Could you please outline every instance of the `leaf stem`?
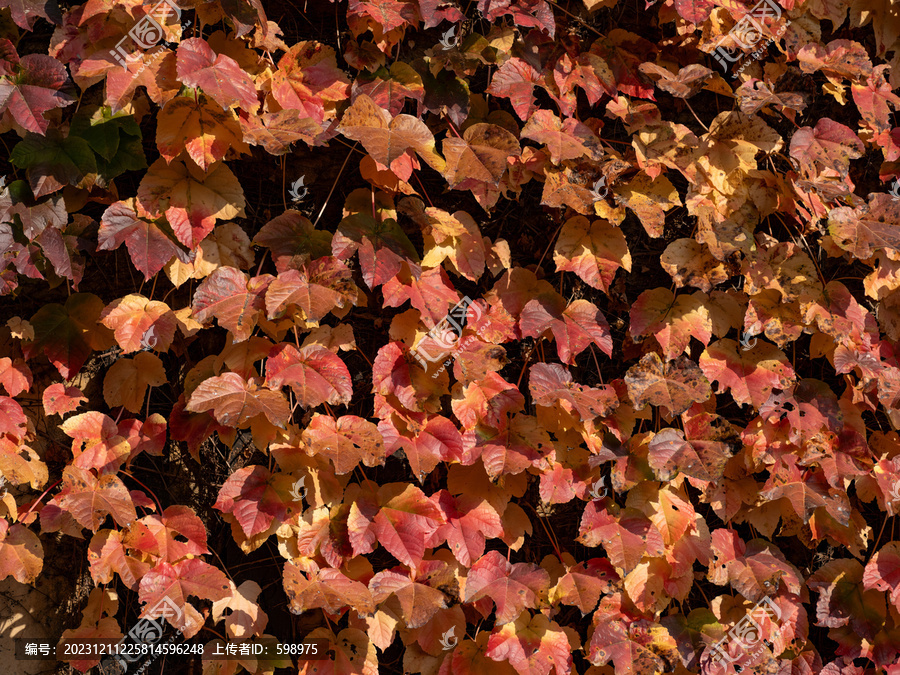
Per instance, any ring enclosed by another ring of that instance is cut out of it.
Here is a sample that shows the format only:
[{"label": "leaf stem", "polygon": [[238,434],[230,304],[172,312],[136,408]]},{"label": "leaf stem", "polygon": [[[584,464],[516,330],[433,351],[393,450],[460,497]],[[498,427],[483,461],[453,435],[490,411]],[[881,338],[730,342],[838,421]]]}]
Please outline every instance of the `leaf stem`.
[{"label": "leaf stem", "polygon": [[40,502],[49,492],[49,491],[62,482],[62,478],[60,478],[46,489],[35,501],[26,513],[22,516],[17,519],[20,523],[23,523],[25,519],[34,509]]}]

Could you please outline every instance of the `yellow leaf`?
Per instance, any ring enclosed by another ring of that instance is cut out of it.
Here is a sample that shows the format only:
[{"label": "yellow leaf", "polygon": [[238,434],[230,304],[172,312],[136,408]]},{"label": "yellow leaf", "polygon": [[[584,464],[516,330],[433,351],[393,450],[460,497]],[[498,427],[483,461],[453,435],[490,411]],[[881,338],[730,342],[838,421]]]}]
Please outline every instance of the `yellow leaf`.
[{"label": "yellow leaf", "polygon": [[224,110],[202,93],[197,99],[186,97],[177,97],[168,102],[159,113],[157,128],[157,146],[162,156],[171,163],[185,148],[192,160],[206,172],[216,162],[224,159],[230,147],[238,153],[249,153],[249,147],[243,140],[243,133],[233,109]]},{"label": "yellow leaf", "polygon": [[166,382],[166,376],[162,361],[155,355],[149,352],[141,352],[132,359],[126,358],[121,359],[114,363],[105,376],[103,390],[105,401],[109,407],[124,406],[126,410],[135,413],[140,412],[143,403],[146,390],[148,386],[160,386]]}]

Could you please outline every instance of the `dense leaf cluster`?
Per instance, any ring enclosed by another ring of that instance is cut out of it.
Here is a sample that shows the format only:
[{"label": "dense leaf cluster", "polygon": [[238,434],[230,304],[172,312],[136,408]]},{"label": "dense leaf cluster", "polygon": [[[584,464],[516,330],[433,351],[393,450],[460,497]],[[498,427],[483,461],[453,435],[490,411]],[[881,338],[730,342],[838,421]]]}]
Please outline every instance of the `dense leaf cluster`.
[{"label": "dense leaf cluster", "polygon": [[[288,6],[277,23],[259,0],[161,2],[0,0],[0,128],[12,173],[0,193],[0,293],[6,306],[0,346],[0,578],[35,583],[43,568],[43,540],[55,534],[81,539],[94,588],[70,637],[119,639],[130,628],[125,598],[145,614],[167,598],[183,611],[167,620],[187,638],[268,642],[298,635],[272,621],[259,564],[278,565],[277,596],[334,648],[327,661],[246,658],[204,662],[204,673],[266,673],[289,666],[304,674],[573,675],[738,672],[849,675],[898,672],[900,665],[900,435],[900,128],[894,126],[900,70],[900,6],[890,0],[764,0],[756,5],[720,0],[552,2],[548,0],[361,0]],[[280,209],[250,191],[264,162],[281,168]],[[209,536],[224,525],[250,565],[226,566]],[[177,500],[155,466],[190,477]],[[285,170],[298,153],[310,170]],[[203,504],[203,484],[217,496]]]}]

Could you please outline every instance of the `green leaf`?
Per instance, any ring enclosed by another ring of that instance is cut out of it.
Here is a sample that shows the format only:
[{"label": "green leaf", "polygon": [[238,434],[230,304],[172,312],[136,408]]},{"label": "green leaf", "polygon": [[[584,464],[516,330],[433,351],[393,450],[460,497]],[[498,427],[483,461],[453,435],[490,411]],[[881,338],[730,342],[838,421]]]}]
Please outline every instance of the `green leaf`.
[{"label": "green leaf", "polygon": [[48,129],[46,137],[30,132],[14,147],[9,161],[18,168],[26,169],[30,184],[36,198],[60,189],[54,182],[64,185],[78,185],[86,176],[97,172],[97,165],[94,154],[88,142],[82,138],[74,136],[65,137],[58,130]]}]

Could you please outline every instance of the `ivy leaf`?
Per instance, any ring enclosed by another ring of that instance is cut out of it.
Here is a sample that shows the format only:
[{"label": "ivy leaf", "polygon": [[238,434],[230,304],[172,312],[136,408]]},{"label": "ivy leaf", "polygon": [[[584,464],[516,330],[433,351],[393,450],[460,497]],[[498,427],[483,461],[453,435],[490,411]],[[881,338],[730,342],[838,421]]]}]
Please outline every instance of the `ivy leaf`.
[{"label": "ivy leaf", "polygon": [[64,415],[77,409],[81,403],[87,401],[81,390],[76,387],[67,387],[61,383],[54,383],[45,389],[42,396],[42,401],[46,415]]},{"label": "ivy leaf", "polygon": [[663,538],[656,526],[643,514],[634,509],[626,509],[617,516],[610,512],[596,501],[592,501],[587,504],[581,523],[577,540],[586,546],[593,547],[602,544],[613,565],[626,574],[632,571],[641,561],[645,554],[654,557],[662,555],[664,550]]},{"label": "ivy leaf", "polygon": [[761,341],[749,350],[743,349],[732,339],[724,339],[713,343],[702,354],[699,361],[701,370],[708,379],[719,383],[719,393],[729,390],[735,401],[741,405],[750,404],[757,408],[761,407],[774,389],[788,389],[796,379],[794,371],[786,356],[772,344]]},{"label": "ivy leaf", "polygon": [[578,563],[570,567],[550,592],[550,601],[578,607],[584,615],[591,612],[596,608],[601,595],[612,591],[613,584],[620,579],[607,558],[592,558],[584,562]]},{"label": "ivy leaf", "polygon": [[181,560],[173,565],[166,563],[159,563],[142,578],[139,587],[139,598],[145,605],[145,611],[173,604],[182,610],[182,614],[173,616],[171,612],[164,614],[168,622],[176,629],[181,631],[187,640],[199,631],[203,623],[201,615],[187,600],[189,596],[216,601],[221,600],[230,594],[230,583],[224,573],[209,564],[197,559]]},{"label": "ivy leaf", "polygon": [[283,108],[301,111],[300,117],[311,118],[321,124],[325,119],[325,106],[331,108],[334,104],[347,98],[349,94],[349,83],[344,73],[338,68],[334,48],[314,41],[301,41],[291,46],[278,62],[278,68],[272,79],[272,92],[274,97]]},{"label": "ivy leaf", "polygon": [[165,303],[158,301],[152,301],[139,294],[131,294],[114,301],[104,309],[100,316],[102,324],[115,331],[115,338],[124,353],[132,353],[146,347],[162,352],[167,351],[173,340],[177,324],[175,315]]},{"label": "ivy leaf", "polygon": [[265,305],[265,293],[273,278],[269,275],[263,275],[251,278],[239,270],[231,267],[219,267],[197,289],[193,297],[192,312],[196,321],[205,322],[214,317],[220,325],[232,332],[238,342],[248,339],[256,326],[261,311]]},{"label": "ivy leaf", "polygon": [[77,186],[90,174],[97,174],[97,166],[95,156],[88,142],[74,135],[64,136],[55,128],[40,134],[29,134],[14,147],[9,160],[13,165],[26,170],[34,196],[38,198],[58,190],[67,185]]},{"label": "ivy leaf", "polygon": [[227,220],[244,216],[245,197],[239,181],[225,163],[216,163],[208,173],[194,163],[175,160],[170,166],[164,158],[159,158],[149,169],[142,179],[137,194],[137,206],[150,218],[159,218],[164,215],[179,241],[190,249],[194,249],[212,230],[217,220]]},{"label": "ivy leaf", "polygon": [[597,151],[601,152],[599,145],[599,141],[590,128],[573,118],[561,119],[548,110],[539,110],[530,118],[522,129],[521,136],[544,144],[549,151],[551,160],[555,165],[565,160],[577,159],[583,156],[593,156]]},{"label": "ivy leaf", "polygon": [[487,644],[486,656],[496,661],[508,661],[521,675],[548,675],[553,669],[556,675],[570,675],[573,659],[568,637],[559,625],[542,614],[537,614],[530,617],[524,612],[514,622],[505,624],[500,630],[492,632]]},{"label": "ivy leaf", "polygon": [[0,0],[0,7],[10,9],[12,18],[16,25],[24,30],[33,31],[34,25],[39,16],[58,26],[62,23],[62,17],[56,0]]},{"label": "ivy leaf", "polygon": [[184,150],[201,169],[208,172],[214,163],[223,160],[230,149],[239,152],[249,153],[249,148],[243,140],[243,134],[234,112],[229,109],[224,111],[202,94],[197,100],[186,97],[177,97],[166,103],[160,112],[157,121],[157,146],[163,158],[170,163]]},{"label": "ivy leaf", "polygon": [[446,158],[446,178],[452,189],[465,181],[473,180],[497,186],[506,169],[509,157],[519,157],[522,151],[518,141],[514,135],[501,127],[492,124],[478,123],[467,128],[461,137],[448,137],[443,141],[442,149]]},{"label": "ivy leaf", "polygon": [[648,447],[648,458],[650,466],[657,471],[661,479],[670,480],[676,471],[700,480],[709,481],[717,481],[721,479],[728,460],[741,446],[740,440],[731,425],[722,417],[707,413],[700,413],[689,418],[685,423],[685,431],[670,428],[662,430],[653,437]]},{"label": "ivy leaf", "polygon": [[222,54],[216,54],[206,41],[201,38],[192,38],[180,42],[177,51],[177,67],[178,79],[189,87],[199,87],[225,110],[236,106],[254,114],[259,107],[256,89],[251,78],[232,57]]},{"label": "ivy leaf", "polygon": [[488,94],[509,99],[514,110],[520,119],[524,121],[528,120],[535,111],[534,86],[543,86],[543,80],[540,73],[527,61],[521,58],[514,56],[503,63],[491,79],[491,83],[487,90]]},{"label": "ivy leaf", "polygon": [[359,141],[376,162],[380,170],[389,168],[399,175],[401,172],[395,163],[406,153],[407,149],[412,149],[440,174],[445,170],[445,161],[436,153],[434,135],[419,118],[403,114],[393,116],[387,111],[377,105],[366,94],[359,94],[353,103],[344,113],[339,128],[343,135],[353,140]]},{"label": "ivy leaf", "polygon": [[565,301],[556,293],[549,296],[539,297],[529,301],[524,307],[519,321],[523,336],[539,337],[549,328],[554,335],[558,355],[563,362],[572,365],[576,356],[589,347],[591,343],[595,344],[610,357],[612,353],[612,339],[607,321],[601,311],[591,302],[585,299],[577,299],[565,308]]},{"label": "ivy leaf", "polygon": [[853,208],[845,206],[832,209],[828,215],[828,231],[837,246],[859,259],[869,258],[878,250],[897,251],[900,247],[900,232],[896,226],[900,219],[900,201],[887,194],[875,193],[870,195],[869,203]]},{"label": "ivy leaf", "polygon": [[59,508],[70,513],[75,520],[82,526],[96,532],[109,514],[121,526],[125,527],[131,524],[137,516],[132,498],[122,481],[115,475],[107,474],[97,478],[89,470],[69,465],[63,471],[63,485],[58,496]]},{"label": "ivy leaf", "polygon": [[[76,100],[61,91],[68,78],[65,66],[56,59],[48,55],[30,54],[20,58],[11,42],[5,38],[0,40],[0,100],[0,113],[9,111],[17,123],[28,131],[43,135],[47,132],[50,123],[43,115],[50,110],[71,105]],[[15,15],[24,18],[18,8]]]},{"label": "ivy leaf", "polygon": [[592,420],[598,417],[607,417],[620,403],[613,387],[606,385],[596,388],[591,388],[575,383],[570,372],[563,366],[557,364],[537,363],[530,368],[529,390],[535,403],[541,406],[551,407],[558,402],[570,413],[577,413],[582,420]]},{"label": "ivy leaf", "polygon": [[134,210],[134,199],[119,201],[109,206],[102,215],[98,235],[98,250],[115,250],[124,243],[128,250],[130,258],[137,269],[144,274],[145,280],[149,280],[158,272],[175,256],[179,254],[179,250],[175,243],[155,224],[139,217]]},{"label": "ivy leaf", "polygon": [[179,505],[168,506],[162,514],[149,514],[131,524],[123,541],[124,545],[141,553],[157,556],[164,562],[175,563],[183,559],[208,554],[206,527],[191,507]]},{"label": "ivy leaf", "polygon": [[390,307],[399,307],[409,300],[411,305],[421,312],[422,318],[428,328],[434,327],[441,323],[448,314],[449,310],[459,302],[459,296],[451,284],[448,276],[442,267],[436,267],[423,272],[415,268],[408,272],[409,264],[405,269],[383,285],[384,305]]},{"label": "ivy leaf", "polygon": [[410,484],[393,483],[380,487],[378,494],[380,507],[373,520],[373,530],[379,543],[399,561],[411,567],[418,566],[422,561],[425,550],[425,540],[433,534],[444,522],[442,511],[430,501],[420,489]]},{"label": "ivy leaf", "polygon": [[461,565],[468,567],[483,555],[487,539],[502,536],[503,526],[499,514],[489,501],[473,495],[462,495],[455,497],[445,490],[441,490],[431,496],[431,500],[436,503],[443,513],[446,522],[435,531],[434,538],[439,541],[445,541],[455,557]]},{"label": "ivy leaf", "polygon": [[374,611],[374,604],[371,593],[365,584],[349,578],[339,570],[329,568],[308,570],[305,576],[300,568],[289,560],[283,570],[283,582],[292,613],[299,614],[312,609],[322,609],[331,615],[337,615],[344,607],[350,607],[359,613],[368,614]]},{"label": "ivy leaf", "polygon": [[131,448],[125,438],[119,434],[118,428],[113,420],[105,414],[95,411],[91,411],[70,417],[59,428],[73,440],[72,451],[74,458],[72,465],[86,470],[97,469],[100,475],[110,473],[115,474],[130,454]]},{"label": "ivy leaf", "polygon": [[289,209],[264,225],[252,240],[254,244],[270,249],[277,271],[281,273],[291,269],[298,269],[307,261],[332,254],[332,235],[328,232],[316,230],[311,222],[297,210]]},{"label": "ivy leaf", "polygon": [[673,415],[682,413],[694,403],[706,401],[712,393],[709,382],[697,365],[685,356],[681,356],[664,364],[658,353],[652,352],[643,356],[639,363],[629,368],[624,379],[627,386],[628,395],[637,410],[641,410],[648,405],[663,406],[669,409]]},{"label": "ivy leaf", "polygon": [[11,575],[18,583],[27,584],[33,584],[42,571],[44,555],[42,546],[37,536],[23,525],[19,523],[10,524],[6,519],[0,519],[0,580],[4,580]]},{"label": "ivy leaf", "polygon": [[524,405],[524,397],[518,389],[495,372],[490,372],[484,379],[467,384],[451,402],[453,412],[467,430],[481,423],[496,428],[503,428],[507,416],[522,409]]},{"label": "ivy leaf", "polygon": [[632,261],[623,232],[604,220],[595,220],[591,223],[585,216],[576,216],[567,220],[563,226],[555,246],[553,259],[558,271],[568,271],[576,273],[579,277],[591,286],[607,293],[618,269],[622,268],[630,272]]},{"label": "ivy leaf", "polygon": [[318,322],[334,309],[344,309],[348,302],[356,304],[357,289],[351,280],[352,272],[342,261],[330,256],[325,256],[302,266],[299,270],[290,269],[279,274],[267,288],[265,301],[269,319],[281,316],[289,306],[294,305],[302,309],[306,322]]},{"label": "ivy leaf", "polygon": [[26,358],[31,358],[40,351],[51,361],[63,378],[67,379],[79,371],[93,350],[102,351],[113,345],[112,332],[99,323],[99,318],[103,308],[103,302],[95,295],[88,293],[71,294],[64,305],[53,303],[43,305],[29,321],[34,329],[34,340],[22,345]]},{"label": "ivy leaf", "polygon": [[860,562],[851,558],[828,561],[807,580],[808,587],[820,594],[816,609],[816,617],[819,625],[834,628],[849,626],[854,633],[867,640],[871,640],[883,627],[886,617],[886,608],[883,594],[876,589],[863,589],[864,569]]},{"label": "ivy leaf", "polygon": [[448,599],[457,599],[443,590],[457,586],[452,567],[441,561],[424,561],[414,572],[413,578],[394,570],[383,570],[374,575],[368,584],[375,604],[383,605],[391,596],[395,597],[405,624],[410,629],[420,628],[429,622],[439,610],[448,607]]},{"label": "ivy leaf", "polygon": [[349,371],[343,361],[328,349],[316,344],[312,344],[298,350],[292,345],[283,343],[276,346],[270,354],[266,364],[266,385],[277,389],[288,383],[302,406],[312,408],[327,402],[333,405],[349,404],[353,393]]},{"label": "ivy leaf", "polygon": [[190,396],[185,409],[190,412],[205,412],[211,410],[217,422],[223,425],[236,428],[240,427],[258,415],[265,415],[271,424],[283,428],[291,413],[288,403],[281,393],[261,386],[260,378],[246,380],[236,373],[229,372],[218,376],[209,378],[200,383]]},{"label": "ivy leaf", "polygon": [[653,334],[663,349],[664,356],[669,360],[686,352],[693,336],[706,346],[712,337],[712,323],[708,307],[708,298],[701,292],[690,295],[680,295],[676,297],[669,289],[659,287],[643,291],[631,307],[630,316],[630,332],[635,340]]},{"label": "ivy leaf", "polygon": [[377,427],[372,423],[354,415],[344,415],[337,419],[327,415],[315,414],[302,435],[304,441],[313,453],[328,458],[334,465],[336,474],[341,475],[349,473],[361,462],[370,467],[381,465],[385,459],[385,444]]},{"label": "ivy leaf", "polygon": [[542,596],[549,590],[550,582],[549,576],[545,570],[533,563],[510,563],[498,551],[490,551],[473,564],[468,573],[465,588],[465,602],[474,602],[482,598],[490,598],[496,604],[496,624],[500,625],[512,622],[527,608],[538,608]]},{"label": "ivy leaf", "polygon": [[795,132],[791,139],[790,155],[812,169],[816,163],[838,172],[843,177],[848,176],[850,160],[860,158],[864,150],[864,144],[850,128],[828,118],[821,118],[814,128],[802,127]]},{"label": "ivy leaf", "polygon": [[270,529],[274,520],[280,525],[286,517],[287,505],[294,500],[289,494],[294,479],[285,474],[271,474],[264,466],[252,465],[235,471],[225,482],[219,492],[217,500],[213,507],[225,513],[232,514],[248,537],[253,537]]},{"label": "ivy leaf", "polygon": [[159,357],[154,354],[146,352],[140,352],[133,358],[124,358],[117,360],[105,375],[103,388],[104,398],[108,406],[113,407],[123,406],[132,413],[139,413],[143,405],[146,391],[148,387],[158,387],[166,384],[167,380],[164,366]]}]

